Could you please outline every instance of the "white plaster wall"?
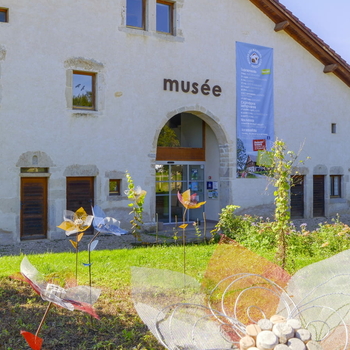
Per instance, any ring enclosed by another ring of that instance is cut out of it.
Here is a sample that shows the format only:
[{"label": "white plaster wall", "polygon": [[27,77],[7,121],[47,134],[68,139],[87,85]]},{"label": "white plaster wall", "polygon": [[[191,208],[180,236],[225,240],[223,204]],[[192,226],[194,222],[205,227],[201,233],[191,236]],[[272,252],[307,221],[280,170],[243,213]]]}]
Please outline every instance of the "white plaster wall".
[{"label": "white plaster wall", "polygon": [[[212,124],[214,132],[207,142],[215,144],[215,136],[231,150],[228,166],[228,177],[221,176],[229,184],[228,201],[241,206],[242,212],[268,212],[274,199],[269,189],[266,193],[266,180],[235,179],[236,102],[235,73],[235,41],[241,41],[274,48],[275,106],[275,131],[277,137],[283,139],[291,150],[298,151],[300,144],[304,144],[300,158],[312,157],[305,165],[309,170],[306,195],[310,198],[313,169],[320,163],[328,167],[344,165],[347,182],[349,157],[346,151],[349,126],[349,88],[332,74],[327,75],[322,72],[323,66],[304,49],[283,32],[273,32],[274,24],[248,0],[192,0],[176,0],[178,15],[176,23],[179,35],[171,37],[154,33],[154,0],[149,3],[148,10],[150,20],[147,32],[125,29],[125,0],[30,1],[18,0],[1,4],[10,8],[10,23],[1,23],[0,46],[7,53],[0,63],[0,133],[1,158],[0,181],[5,185],[0,187],[0,232],[8,232],[19,239],[19,168],[16,164],[21,155],[27,152],[45,152],[51,161],[49,185],[49,236],[59,235],[56,225],[60,224],[65,206],[65,170],[72,165],[97,167],[95,202],[105,208],[108,213],[122,219],[124,224],[128,221],[128,201],[123,197],[117,200],[108,197],[108,174],[130,172],[136,184],[146,189],[145,218],[150,221],[154,216],[154,166],[156,147],[156,139],[161,128],[170,117],[181,111],[204,113]],[[98,111],[79,116],[67,106],[67,71],[74,68],[66,62],[82,58],[98,67]],[[163,91],[163,78],[198,82],[199,86],[209,79],[209,86],[220,85],[223,93],[219,96]],[[214,176],[219,176],[219,161],[210,153]],[[207,216],[214,217],[221,208],[209,204]],[[337,123],[338,134],[330,134],[330,123]]]}]

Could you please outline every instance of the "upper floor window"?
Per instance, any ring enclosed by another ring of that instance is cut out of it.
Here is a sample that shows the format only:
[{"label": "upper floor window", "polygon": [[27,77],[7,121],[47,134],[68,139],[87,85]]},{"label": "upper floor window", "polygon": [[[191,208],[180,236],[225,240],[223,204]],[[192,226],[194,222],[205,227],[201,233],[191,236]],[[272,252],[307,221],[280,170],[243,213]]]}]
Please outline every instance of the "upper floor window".
[{"label": "upper floor window", "polygon": [[94,73],[78,71],[73,71],[73,109],[84,109],[95,110],[95,88],[96,74]]},{"label": "upper floor window", "polygon": [[8,22],[8,9],[6,8],[0,8],[0,22]]},{"label": "upper floor window", "polygon": [[331,197],[341,197],[341,175],[331,175],[330,178],[331,184],[330,193]]},{"label": "upper floor window", "polygon": [[110,179],[109,182],[109,195],[121,195],[121,179]]},{"label": "upper floor window", "polygon": [[157,0],[156,9],[156,30],[159,32],[173,34],[173,12],[174,4],[170,2],[165,1]]},{"label": "upper floor window", "polygon": [[127,26],[139,28],[144,29],[145,27],[145,0],[127,0],[126,5],[126,24]]}]

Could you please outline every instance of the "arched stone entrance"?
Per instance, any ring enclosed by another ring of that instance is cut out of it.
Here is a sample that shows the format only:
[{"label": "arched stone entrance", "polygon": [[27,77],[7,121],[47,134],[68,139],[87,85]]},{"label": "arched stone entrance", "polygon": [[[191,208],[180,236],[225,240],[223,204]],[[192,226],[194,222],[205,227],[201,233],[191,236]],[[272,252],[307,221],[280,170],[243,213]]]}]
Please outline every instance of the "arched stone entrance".
[{"label": "arched stone entrance", "polygon": [[[163,121],[155,136],[154,147],[156,151],[154,164],[155,174],[155,212],[158,216],[159,221],[167,222],[182,221],[182,208],[176,198],[176,193],[191,189],[191,193],[197,193],[199,201],[206,200],[205,211],[207,220],[217,220],[220,210],[232,201],[232,184],[234,172],[233,165],[233,145],[229,143],[227,135],[219,123],[219,119],[203,108],[195,108],[183,108],[170,112]],[[202,218],[201,210],[193,209],[186,219],[191,221]]]}]

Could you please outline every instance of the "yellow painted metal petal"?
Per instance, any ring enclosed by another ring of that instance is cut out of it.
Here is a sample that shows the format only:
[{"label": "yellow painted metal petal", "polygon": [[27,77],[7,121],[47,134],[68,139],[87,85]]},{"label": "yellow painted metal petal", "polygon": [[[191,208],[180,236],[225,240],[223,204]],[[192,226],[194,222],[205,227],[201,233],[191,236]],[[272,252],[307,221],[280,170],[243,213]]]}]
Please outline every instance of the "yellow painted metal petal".
[{"label": "yellow painted metal petal", "polygon": [[75,249],[77,250],[77,244],[78,246],[77,242],[73,241],[74,240],[69,240]]},{"label": "yellow painted metal petal", "polygon": [[205,205],[206,201],[202,202],[196,203],[190,203],[189,208],[190,209],[195,209],[201,207],[204,203]]},{"label": "yellow painted metal petal", "polygon": [[186,191],[182,193],[182,195],[183,201],[187,203],[188,202],[189,204],[191,195],[190,190],[186,190]]},{"label": "yellow painted metal petal", "polygon": [[78,235],[77,236],[77,242],[80,242],[84,234],[84,232],[83,232]]},{"label": "yellow painted metal petal", "polygon": [[80,207],[75,213],[77,216],[79,218],[83,220],[84,220],[85,217],[86,219],[87,214],[83,207]]},{"label": "yellow painted metal petal", "polygon": [[63,230],[68,231],[69,231],[75,228],[75,226],[73,222],[67,221],[62,222],[58,227],[57,225],[57,227]]},{"label": "yellow painted metal petal", "polygon": [[183,224],[179,226],[179,228],[184,229],[189,225],[187,224]]}]

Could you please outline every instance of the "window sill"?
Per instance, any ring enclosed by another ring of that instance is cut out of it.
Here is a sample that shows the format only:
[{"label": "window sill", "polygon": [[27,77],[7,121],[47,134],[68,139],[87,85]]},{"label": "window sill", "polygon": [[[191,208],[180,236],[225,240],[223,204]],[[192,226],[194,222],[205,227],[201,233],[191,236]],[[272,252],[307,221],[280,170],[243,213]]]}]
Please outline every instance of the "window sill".
[{"label": "window sill", "polygon": [[108,195],[107,197],[107,201],[120,201],[128,199],[126,196],[120,195]]},{"label": "window sill", "polygon": [[330,197],[330,203],[345,203],[348,201],[344,198],[336,197]]},{"label": "window sill", "polygon": [[19,176],[22,177],[27,177],[25,178],[31,177],[35,178],[36,177],[50,177],[51,175],[51,173],[20,173]]},{"label": "window sill", "polygon": [[128,34],[131,34],[140,36],[144,36],[153,37],[167,41],[174,42],[184,42],[184,38],[183,37],[179,35],[175,35],[167,33],[148,31],[141,28],[139,29],[130,27],[122,26],[118,28],[120,29],[119,30]]},{"label": "window sill", "polygon": [[101,114],[100,112],[91,110],[73,110],[71,114],[72,117],[76,118],[85,117],[96,118],[100,116]]}]

